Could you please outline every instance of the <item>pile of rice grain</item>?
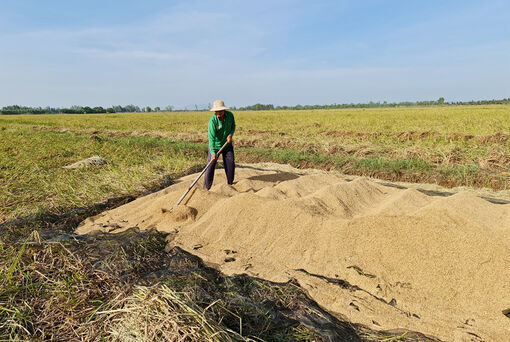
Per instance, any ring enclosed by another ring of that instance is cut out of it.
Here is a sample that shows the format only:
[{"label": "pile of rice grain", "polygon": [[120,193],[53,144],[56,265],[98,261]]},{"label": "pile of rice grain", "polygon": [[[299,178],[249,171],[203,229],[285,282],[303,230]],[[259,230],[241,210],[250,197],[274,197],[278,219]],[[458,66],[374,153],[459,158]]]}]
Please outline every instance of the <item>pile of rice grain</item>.
[{"label": "pile of rice grain", "polygon": [[184,201],[183,218],[175,219],[166,209],[174,204],[196,175],[186,176],[180,183],[84,221],[76,231],[81,234],[96,230],[118,232],[134,226],[144,229],[155,228],[161,231],[175,233],[169,242],[201,257],[227,274],[246,273],[273,281],[283,282],[293,278],[321,305],[332,312],[376,329],[409,329],[442,339],[458,341],[470,340],[505,341],[510,335],[510,319],[503,313],[510,308],[510,204],[493,204],[468,192],[461,192],[448,197],[428,196],[416,190],[385,186],[363,178],[348,181],[332,173],[311,170],[305,171],[272,165],[268,168],[244,166],[236,170],[237,183],[232,186],[226,185],[223,170],[218,170],[212,191],[204,191],[200,183]]}]

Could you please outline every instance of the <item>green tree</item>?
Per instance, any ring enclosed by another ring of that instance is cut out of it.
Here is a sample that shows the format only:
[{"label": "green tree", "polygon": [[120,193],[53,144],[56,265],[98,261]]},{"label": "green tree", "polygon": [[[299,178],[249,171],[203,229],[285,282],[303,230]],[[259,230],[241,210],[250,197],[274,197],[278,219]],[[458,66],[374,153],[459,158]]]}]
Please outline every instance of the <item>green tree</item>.
[{"label": "green tree", "polygon": [[87,106],[85,106],[81,108],[83,113],[86,114],[95,112],[94,111],[91,107]]},{"label": "green tree", "polygon": [[99,106],[97,107],[95,107],[92,109],[94,113],[106,113],[106,111],[103,107]]}]

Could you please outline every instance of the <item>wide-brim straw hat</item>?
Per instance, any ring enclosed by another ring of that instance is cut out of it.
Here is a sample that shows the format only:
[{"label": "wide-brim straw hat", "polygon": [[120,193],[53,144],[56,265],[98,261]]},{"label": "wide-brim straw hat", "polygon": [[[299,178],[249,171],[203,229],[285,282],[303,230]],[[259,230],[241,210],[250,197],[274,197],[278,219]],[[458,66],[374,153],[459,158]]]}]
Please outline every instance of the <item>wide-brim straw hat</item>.
[{"label": "wide-brim straw hat", "polygon": [[224,101],[220,100],[216,100],[215,102],[214,100],[213,107],[209,110],[214,112],[224,110],[228,110],[229,108],[225,106]]}]

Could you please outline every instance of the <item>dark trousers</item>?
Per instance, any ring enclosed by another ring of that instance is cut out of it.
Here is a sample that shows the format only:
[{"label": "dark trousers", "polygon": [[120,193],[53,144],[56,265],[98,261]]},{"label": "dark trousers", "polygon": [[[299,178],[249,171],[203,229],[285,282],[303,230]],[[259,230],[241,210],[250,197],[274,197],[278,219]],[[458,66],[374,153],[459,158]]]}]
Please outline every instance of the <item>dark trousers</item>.
[{"label": "dark trousers", "polygon": [[[234,150],[232,144],[229,144],[222,152],[223,160],[223,164],[225,171],[227,179],[227,184],[233,184],[234,180],[235,171],[235,167]],[[216,164],[218,159],[215,160],[207,170],[205,174],[204,188],[208,190],[210,189],[213,183]],[[208,164],[211,159],[212,155],[209,150],[207,162]],[[216,153],[219,150],[215,150]]]}]

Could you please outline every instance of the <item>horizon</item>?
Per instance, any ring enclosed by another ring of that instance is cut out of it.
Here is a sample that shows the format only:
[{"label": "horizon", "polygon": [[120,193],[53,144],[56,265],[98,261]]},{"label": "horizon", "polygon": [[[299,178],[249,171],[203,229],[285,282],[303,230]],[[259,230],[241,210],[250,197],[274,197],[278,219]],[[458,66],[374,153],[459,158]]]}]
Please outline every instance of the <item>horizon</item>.
[{"label": "horizon", "polygon": [[[335,108],[339,109],[368,108],[369,107],[359,107],[366,105],[374,105],[374,108],[379,107],[401,106],[405,107],[408,106],[410,107],[456,105],[510,105],[510,98],[494,99],[474,99],[467,101],[448,101],[442,97],[435,100],[402,101],[398,102],[380,101],[374,102],[374,101],[351,103],[310,104],[283,105],[265,104],[259,103],[237,106],[232,106],[231,110],[282,110],[286,109],[293,110],[297,107],[308,107],[317,106],[322,107],[347,106],[343,108]],[[132,106],[141,109],[137,112],[145,112],[147,107],[149,107],[152,112],[207,111],[211,108],[210,104],[204,105],[188,105],[189,108],[185,107],[177,108],[172,106],[171,110],[158,106],[142,106],[131,104],[102,106],[88,105],[74,105],[66,107],[60,106],[27,106],[16,104],[13,104],[1,107],[0,110],[15,106],[32,108],[33,109],[55,109],[53,110],[88,108],[92,109],[97,108],[101,108],[107,110],[116,107],[125,107]],[[271,109],[248,109],[246,108],[257,106],[275,106]],[[487,103],[489,102],[505,102],[503,103]],[[128,112],[112,112],[115,113],[130,113]],[[442,99],[443,103],[437,103]],[[68,114],[75,114],[77,113],[66,113]],[[328,109],[336,109],[334,108],[325,108]]]},{"label": "horizon", "polygon": [[0,37],[3,47],[0,53],[0,107],[12,105],[62,108],[80,104],[106,107],[127,102],[142,107],[204,108],[219,97],[232,107],[243,107],[259,103],[280,106],[343,104],[377,102],[433,101],[443,96],[448,103],[510,98],[510,28],[505,13],[510,12],[510,4],[504,1],[462,1],[414,3],[399,1],[386,2],[375,0],[354,4],[347,1],[321,1],[311,4],[304,1],[264,1],[258,5],[225,1],[173,1],[151,0],[142,4],[134,0],[103,3],[97,0],[77,4],[60,0],[44,3],[33,0],[18,1],[6,0],[0,14]]}]

